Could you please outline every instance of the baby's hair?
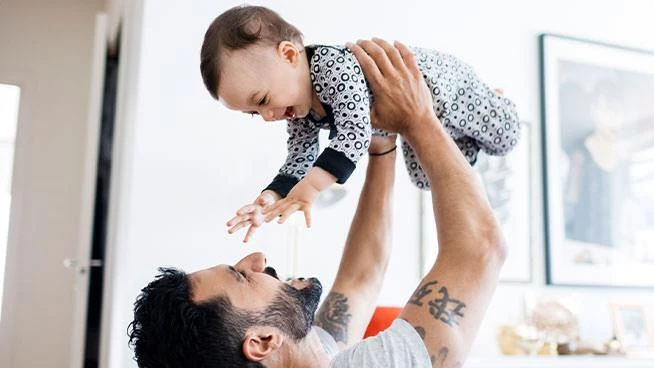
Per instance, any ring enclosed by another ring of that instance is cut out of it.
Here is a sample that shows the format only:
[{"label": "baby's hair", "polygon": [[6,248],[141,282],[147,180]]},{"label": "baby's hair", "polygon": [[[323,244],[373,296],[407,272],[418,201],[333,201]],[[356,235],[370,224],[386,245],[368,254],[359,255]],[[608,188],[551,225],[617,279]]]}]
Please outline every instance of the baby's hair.
[{"label": "baby's hair", "polygon": [[244,49],[254,44],[272,45],[276,46],[283,41],[290,41],[303,46],[303,35],[297,28],[287,22],[275,12],[265,7],[258,6],[240,5],[232,8],[219,15],[211,24],[207,30],[201,50],[201,63],[200,67],[203,80],[207,89],[214,98],[218,100],[218,88],[220,79],[221,57],[226,51]]}]

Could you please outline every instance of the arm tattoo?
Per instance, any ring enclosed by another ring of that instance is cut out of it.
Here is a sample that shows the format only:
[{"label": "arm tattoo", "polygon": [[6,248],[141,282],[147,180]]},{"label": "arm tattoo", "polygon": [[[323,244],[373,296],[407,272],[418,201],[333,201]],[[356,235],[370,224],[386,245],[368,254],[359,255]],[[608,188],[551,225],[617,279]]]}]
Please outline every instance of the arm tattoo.
[{"label": "arm tattoo", "polygon": [[417,332],[420,336],[422,340],[424,340],[426,335],[426,332],[424,328],[420,326],[416,326],[414,327]]},{"label": "arm tattoo", "polygon": [[443,322],[451,327],[459,325],[459,321],[456,320],[456,317],[464,317],[463,309],[466,307],[466,304],[459,300],[450,297],[447,287],[443,286],[437,291],[442,295],[434,298],[434,295],[430,295],[435,290],[431,288],[439,282],[433,281],[421,285],[414,293],[408,302],[417,306],[423,306],[423,299],[429,296],[431,300],[427,302],[429,308],[429,312],[434,318]]},{"label": "arm tattoo", "polygon": [[348,299],[344,294],[335,292],[330,292],[324,301],[316,317],[316,325],[327,331],[337,342],[341,342],[347,345],[348,331],[349,323],[352,315],[348,313],[349,309]]}]

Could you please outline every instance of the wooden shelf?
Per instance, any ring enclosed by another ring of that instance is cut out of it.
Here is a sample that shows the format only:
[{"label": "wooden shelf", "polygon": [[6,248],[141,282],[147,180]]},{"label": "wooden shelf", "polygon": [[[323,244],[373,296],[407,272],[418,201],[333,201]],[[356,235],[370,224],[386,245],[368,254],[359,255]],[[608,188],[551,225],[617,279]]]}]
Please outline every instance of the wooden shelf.
[{"label": "wooden shelf", "polygon": [[464,367],[467,368],[654,368],[654,356],[650,357],[613,357],[591,356],[572,356],[550,357],[510,357],[473,357],[469,358]]}]

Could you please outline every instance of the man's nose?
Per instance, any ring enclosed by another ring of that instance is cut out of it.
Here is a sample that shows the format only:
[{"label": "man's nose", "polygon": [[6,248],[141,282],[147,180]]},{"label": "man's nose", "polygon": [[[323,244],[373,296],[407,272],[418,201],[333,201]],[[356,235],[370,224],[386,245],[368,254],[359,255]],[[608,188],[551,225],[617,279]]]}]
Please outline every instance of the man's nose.
[{"label": "man's nose", "polygon": [[267,261],[264,253],[260,252],[256,252],[247,256],[238,262],[234,267],[238,270],[248,270],[254,272],[263,272],[266,266]]}]

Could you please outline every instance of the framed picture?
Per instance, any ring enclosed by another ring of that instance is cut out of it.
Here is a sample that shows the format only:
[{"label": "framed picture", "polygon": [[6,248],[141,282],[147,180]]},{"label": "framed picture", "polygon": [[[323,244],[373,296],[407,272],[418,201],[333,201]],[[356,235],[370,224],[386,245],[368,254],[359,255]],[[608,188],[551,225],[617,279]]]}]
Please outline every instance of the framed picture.
[{"label": "framed picture", "polygon": [[540,35],[543,123],[543,143],[547,279],[549,284],[648,287],[654,287],[654,172],[654,53],[551,35]]},{"label": "framed picture", "polygon": [[651,326],[649,324],[645,309],[643,305],[611,304],[611,314],[616,337],[626,352],[631,353],[654,351],[654,337]]},{"label": "framed picture", "polygon": [[[531,207],[531,153],[532,131],[530,123],[521,122],[521,138],[517,146],[506,156],[490,156],[484,153],[480,153],[477,161],[473,167],[484,185],[490,203],[500,223],[509,249],[508,256],[500,274],[500,281],[507,282],[522,282],[527,283],[531,281]],[[423,191],[422,200],[422,251],[423,257],[422,274],[428,271],[431,267],[438,251],[437,236],[430,193]]]}]

